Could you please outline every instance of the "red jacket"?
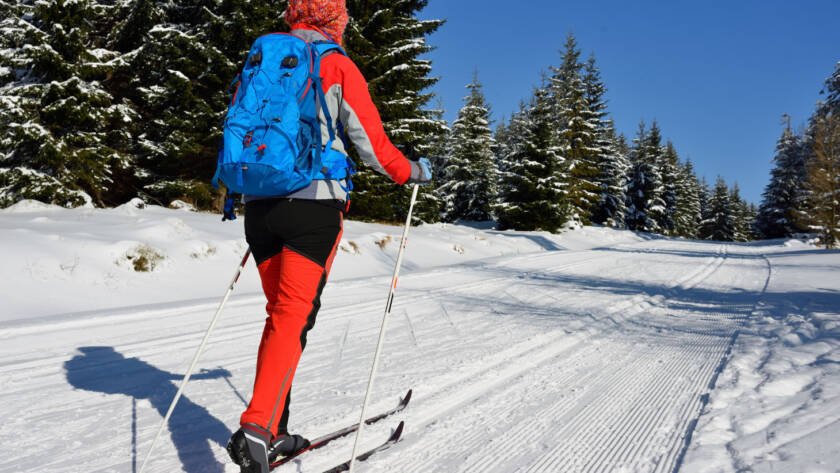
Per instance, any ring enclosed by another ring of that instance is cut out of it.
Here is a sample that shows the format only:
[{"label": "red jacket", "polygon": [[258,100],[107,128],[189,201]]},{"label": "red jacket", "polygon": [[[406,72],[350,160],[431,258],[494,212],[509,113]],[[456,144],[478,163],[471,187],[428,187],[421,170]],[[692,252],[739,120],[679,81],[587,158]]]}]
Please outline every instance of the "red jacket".
[{"label": "red jacket", "polygon": [[[403,184],[410,178],[416,165],[408,160],[391,142],[385,133],[381,119],[369,93],[367,82],[356,65],[347,57],[338,53],[329,53],[322,58],[320,70],[326,101],[333,119],[341,122],[347,139],[353,143],[363,161],[375,170],[390,177],[396,183]],[[314,181],[309,186],[290,195],[293,198],[346,200],[347,196],[337,181]],[[315,28],[301,24],[295,24],[291,33],[309,42],[327,40],[326,36]],[[319,110],[323,144],[330,140],[325,115]],[[343,142],[335,139],[332,148],[346,154]]]}]

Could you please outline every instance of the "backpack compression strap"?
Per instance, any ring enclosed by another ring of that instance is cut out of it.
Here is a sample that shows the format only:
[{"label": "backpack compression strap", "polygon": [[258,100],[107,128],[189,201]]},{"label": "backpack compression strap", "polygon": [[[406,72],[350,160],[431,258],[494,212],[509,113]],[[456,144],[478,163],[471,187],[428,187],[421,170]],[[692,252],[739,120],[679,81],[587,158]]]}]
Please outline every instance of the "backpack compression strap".
[{"label": "backpack compression strap", "polygon": [[318,41],[311,43],[311,47],[315,50],[315,63],[313,68],[312,79],[316,87],[317,96],[325,115],[327,122],[327,126],[330,138],[329,142],[324,148],[325,151],[329,150],[336,138],[335,129],[331,115],[326,100],[320,76],[320,70],[321,60],[323,56],[332,51],[337,51],[345,56],[348,56],[341,46],[336,43],[329,41]]},{"label": "backpack compression strap", "polygon": [[[324,153],[329,153],[336,138],[336,132],[323,89],[323,85],[320,76],[320,66],[322,57],[331,52],[335,51],[347,57],[346,52],[337,43],[326,41],[318,41],[311,43],[311,47],[315,50],[315,62],[312,75],[313,85],[316,91],[317,98],[320,103],[327,122],[327,127],[329,135],[329,140],[323,150]],[[355,166],[348,156],[346,158],[349,170],[346,177],[348,184],[347,188],[338,178],[339,184],[344,191],[348,192],[352,191],[353,187],[350,175],[355,172]],[[331,170],[328,170],[323,174],[329,179]],[[342,139],[344,141],[343,132]]]}]

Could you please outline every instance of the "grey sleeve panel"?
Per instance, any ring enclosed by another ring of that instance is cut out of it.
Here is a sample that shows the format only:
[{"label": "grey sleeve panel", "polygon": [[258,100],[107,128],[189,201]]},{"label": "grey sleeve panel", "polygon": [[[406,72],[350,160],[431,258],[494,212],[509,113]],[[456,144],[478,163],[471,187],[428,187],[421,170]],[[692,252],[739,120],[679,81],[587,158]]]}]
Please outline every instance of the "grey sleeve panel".
[{"label": "grey sleeve panel", "polygon": [[[325,93],[325,97],[330,115],[333,120],[333,125],[336,135],[336,139],[331,148],[344,154],[348,154],[340,137],[337,121],[340,120],[339,113],[340,105],[342,101],[341,85],[334,85]],[[321,129],[322,143],[325,147],[330,138],[325,115],[319,102],[318,112]]]},{"label": "grey sleeve panel", "polygon": [[[340,84],[334,84],[325,95],[330,113],[334,120],[338,118],[343,125],[346,137],[353,143],[361,158],[365,163],[376,171],[388,177],[389,175],[380,163],[375,153],[374,148],[356,113],[343,98],[342,88]],[[326,120],[322,117],[322,136],[325,144],[329,138],[329,132],[325,125]],[[334,144],[332,148],[344,152],[343,142],[339,148]]]}]

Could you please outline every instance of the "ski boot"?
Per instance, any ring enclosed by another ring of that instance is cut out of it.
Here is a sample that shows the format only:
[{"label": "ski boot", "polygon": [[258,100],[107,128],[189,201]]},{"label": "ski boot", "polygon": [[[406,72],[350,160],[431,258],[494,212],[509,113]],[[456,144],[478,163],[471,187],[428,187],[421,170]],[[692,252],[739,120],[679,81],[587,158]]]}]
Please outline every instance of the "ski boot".
[{"label": "ski boot", "polygon": [[269,473],[270,469],[270,464],[268,452],[271,444],[271,433],[267,430],[257,425],[248,423],[243,425],[232,436],[227,445],[227,450],[230,457],[234,463],[240,466],[240,473]]},{"label": "ski boot", "polygon": [[309,440],[299,435],[295,434],[281,433],[272,440],[268,453],[269,462],[274,462],[280,457],[290,456],[303,450],[310,446]]}]

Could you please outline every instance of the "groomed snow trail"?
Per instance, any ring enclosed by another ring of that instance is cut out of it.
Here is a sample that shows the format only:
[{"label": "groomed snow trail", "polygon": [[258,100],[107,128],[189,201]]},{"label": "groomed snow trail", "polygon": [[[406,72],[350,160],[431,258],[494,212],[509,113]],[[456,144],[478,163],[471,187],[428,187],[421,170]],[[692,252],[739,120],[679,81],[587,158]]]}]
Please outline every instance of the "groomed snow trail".
[{"label": "groomed snow trail", "polygon": [[[772,270],[760,247],[654,239],[642,242],[586,251],[548,251],[421,271],[404,271],[398,291],[370,412],[391,407],[408,387],[416,391],[410,407],[400,416],[408,426],[400,445],[357,466],[359,472],[675,472],[727,352],[767,287]],[[140,465],[159,422],[215,308],[215,300],[131,311],[80,320],[0,328],[0,399],[2,472],[134,472]],[[243,294],[232,299],[200,364],[204,370],[192,381],[149,466],[148,472],[234,472],[223,447],[250,393],[255,353],[261,331],[264,300],[260,294]],[[328,284],[319,316],[297,373],[292,396],[292,428],[314,437],[357,418],[389,282],[384,276]],[[347,439],[282,468],[280,472],[317,472],[347,459],[353,439]],[[385,437],[397,418],[367,429],[362,447],[371,446]]]}]

